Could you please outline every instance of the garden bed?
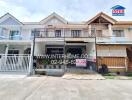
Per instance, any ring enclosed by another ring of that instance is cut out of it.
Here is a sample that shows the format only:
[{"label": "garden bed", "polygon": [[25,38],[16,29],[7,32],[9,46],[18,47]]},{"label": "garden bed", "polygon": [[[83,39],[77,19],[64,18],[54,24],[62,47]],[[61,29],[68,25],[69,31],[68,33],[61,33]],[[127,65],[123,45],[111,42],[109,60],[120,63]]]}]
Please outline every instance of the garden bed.
[{"label": "garden bed", "polygon": [[123,75],[119,75],[115,73],[108,73],[106,74],[102,74],[102,77],[103,75],[105,79],[113,79],[126,80],[132,80],[132,73],[126,73]]}]

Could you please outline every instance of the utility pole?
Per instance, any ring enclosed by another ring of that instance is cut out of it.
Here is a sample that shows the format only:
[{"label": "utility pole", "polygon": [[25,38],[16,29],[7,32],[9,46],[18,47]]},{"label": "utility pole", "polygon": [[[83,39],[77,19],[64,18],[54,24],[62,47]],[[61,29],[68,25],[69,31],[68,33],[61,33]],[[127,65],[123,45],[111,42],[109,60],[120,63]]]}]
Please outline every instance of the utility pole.
[{"label": "utility pole", "polygon": [[35,38],[36,28],[33,33],[33,59],[34,57],[35,45]]},{"label": "utility pole", "polygon": [[35,69],[36,65],[35,67],[36,63],[35,65],[36,61],[36,59],[34,55],[35,47],[35,35],[37,31],[36,32],[36,28],[33,32],[33,49],[31,55],[32,53],[32,61],[33,59],[32,64],[33,74],[35,73]]}]

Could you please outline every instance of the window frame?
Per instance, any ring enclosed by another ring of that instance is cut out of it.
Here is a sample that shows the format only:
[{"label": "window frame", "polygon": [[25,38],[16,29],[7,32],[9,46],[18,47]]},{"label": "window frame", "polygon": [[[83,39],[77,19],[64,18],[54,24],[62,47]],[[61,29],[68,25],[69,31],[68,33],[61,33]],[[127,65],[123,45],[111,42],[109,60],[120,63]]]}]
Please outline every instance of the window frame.
[{"label": "window frame", "polygon": [[61,30],[55,30],[55,37],[61,37]]},{"label": "window frame", "polygon": [[[20,35],[20,31],[18,30],[10,30],[9,37],[12,41],[13,40],[17,38],[15,37],[13,36]],[[13,34],[13,32],[14,32],[14,33]]]},{"label": "window frame", "polygon": [[103,37],[103,30],[96,30],[96,36],[99,37]]},{"label": "window frame", "polygon": [[[125,37],[124,30],[118,29],[114,29],[113,32],[113,36],[116,37]],[[115,32],[114,33],[114,31],[115,31]]]},{"label": "window frame", "polygon": [[71,36],[74,37],[80,37],[81,35],[82,30],[71,30]]},{"label": "window frame", "polygon": [[31,32],[31,36],[33,36],[34,38],[34,31],[35,33],[35,37],[41,37],[40,36],[40,31],[38,30],[36,31],[32,30]]},{"label": "window frame", "polygon": [[[11,56],[14,54],[19,55],[20,51],[19,49],[9,49],[8,51],[8,55],[12,55]],[[19,52],[17,54],[12,52]],[[10,52],[12,53],[9,53]]]}]

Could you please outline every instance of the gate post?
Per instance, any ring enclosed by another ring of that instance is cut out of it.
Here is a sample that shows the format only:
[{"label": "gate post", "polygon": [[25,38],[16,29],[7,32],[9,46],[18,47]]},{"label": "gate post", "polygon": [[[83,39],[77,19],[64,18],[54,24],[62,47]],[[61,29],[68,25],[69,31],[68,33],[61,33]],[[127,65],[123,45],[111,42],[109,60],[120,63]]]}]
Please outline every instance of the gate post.
[{"label": "gate post", "polygon": [[31,44],[31,53],[29,57],[29,64],[28,75],[31,75],[33,72],[33,41]]},{"label": "gate post", "polygon": [[4,67],[6,64],[7,58],[9,46],[9,44],[7,44],[5,50],[5,54],[1,56],[5,57],[4,58]]}]

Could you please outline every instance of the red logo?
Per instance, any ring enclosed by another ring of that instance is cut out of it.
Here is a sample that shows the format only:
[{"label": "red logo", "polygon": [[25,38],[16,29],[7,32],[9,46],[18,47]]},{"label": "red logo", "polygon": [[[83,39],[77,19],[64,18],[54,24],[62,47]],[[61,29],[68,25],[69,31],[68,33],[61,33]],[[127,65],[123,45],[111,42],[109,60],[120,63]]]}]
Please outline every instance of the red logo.
[{"label": "red logo", "polygon": [[112,10],[112,13],[119,13],[117,14],[121,13],[124,13],[124,10]]}]

